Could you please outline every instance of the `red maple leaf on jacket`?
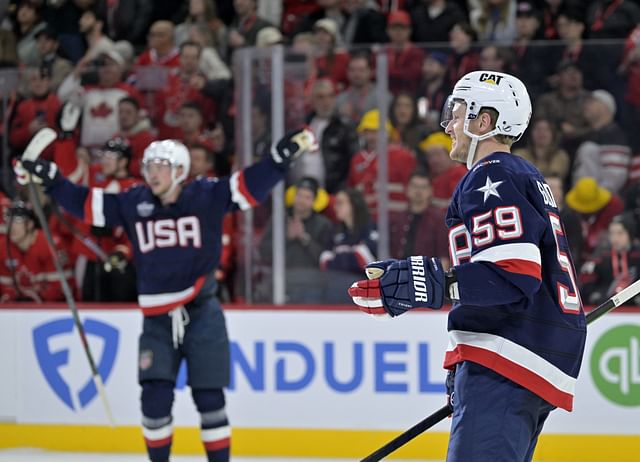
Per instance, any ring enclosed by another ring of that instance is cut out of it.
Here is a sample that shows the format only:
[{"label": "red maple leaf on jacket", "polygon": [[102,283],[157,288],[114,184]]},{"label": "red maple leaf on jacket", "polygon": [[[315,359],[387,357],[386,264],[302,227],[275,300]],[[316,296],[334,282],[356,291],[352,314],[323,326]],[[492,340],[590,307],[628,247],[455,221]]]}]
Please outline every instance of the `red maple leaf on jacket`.
[{"label": "red maple leaf on jacket", "polygon": [[96,118],[101,118],[99,117],[105,118],[109,116],[113,111],[113,109],[104,102],[101,102],[98,106],[92,107],[90,110],[92,116]]}]

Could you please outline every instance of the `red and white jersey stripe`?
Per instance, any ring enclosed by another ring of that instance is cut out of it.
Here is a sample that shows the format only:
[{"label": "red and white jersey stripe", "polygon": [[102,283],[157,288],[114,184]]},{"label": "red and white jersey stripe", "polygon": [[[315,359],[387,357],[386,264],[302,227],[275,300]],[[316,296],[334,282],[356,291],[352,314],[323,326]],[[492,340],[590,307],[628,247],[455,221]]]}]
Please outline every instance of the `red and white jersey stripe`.
[{"label": "red and white jersey stripe", "polygon": [[511,243],[507,244],[503,244],[485,249],[472,256],[471,262],[487,261],[494,263],[501,268],[512,273],[522,274],[534,277],[539,280],[541,279],[541,256],[540,251],[533,243]]}]

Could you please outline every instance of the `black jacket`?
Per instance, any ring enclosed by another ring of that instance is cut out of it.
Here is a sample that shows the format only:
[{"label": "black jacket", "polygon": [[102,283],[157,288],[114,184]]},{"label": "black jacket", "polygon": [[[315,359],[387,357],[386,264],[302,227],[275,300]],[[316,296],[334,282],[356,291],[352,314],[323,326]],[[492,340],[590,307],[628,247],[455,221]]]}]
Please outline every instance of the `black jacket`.
[{"label": "black jacket", "polygon": [[[333,194],[345,185],[349,172],[350,163],[353,156],[360,150],[358,136],[355,127],[352,122],[341,116],[333,115],[323,133],[320,146],[324,162],[326,174],[325,179],[325,188],[329,194]],[[311,115],[307,121],[309,123],[313,119],[314,115]]]}]

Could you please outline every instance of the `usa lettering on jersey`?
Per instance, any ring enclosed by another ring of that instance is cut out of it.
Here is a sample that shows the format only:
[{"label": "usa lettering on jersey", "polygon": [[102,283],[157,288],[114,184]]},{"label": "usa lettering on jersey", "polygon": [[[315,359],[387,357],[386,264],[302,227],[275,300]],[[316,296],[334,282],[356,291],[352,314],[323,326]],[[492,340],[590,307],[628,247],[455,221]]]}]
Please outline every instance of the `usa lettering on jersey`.
[{"label": "usa lettering on jersey", "polygon": [[146,223],[136,222],[135,228],[141,254],[142,253],[147,253],[152,251],[157,248],[180,247],[190,247],[199,248],[202,246],[202,242],[200,222],[196,216],[186,216],[175,220],[170,218],[166,219],[154,220],[147,221]]}]

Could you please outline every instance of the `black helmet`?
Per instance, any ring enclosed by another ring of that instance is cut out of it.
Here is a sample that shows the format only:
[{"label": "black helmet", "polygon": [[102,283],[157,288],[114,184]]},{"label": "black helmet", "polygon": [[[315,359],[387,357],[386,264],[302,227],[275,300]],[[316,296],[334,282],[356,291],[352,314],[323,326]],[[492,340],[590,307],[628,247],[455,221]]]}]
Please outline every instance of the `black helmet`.
[{"label": "black helmet", "polygon": [[131,160],[132,156],[132,149],[130,143],[124,138],[120,137],[116,137],[106,142],[102,150],[105,151],[116,152],[120,154],[121,156]]}]

